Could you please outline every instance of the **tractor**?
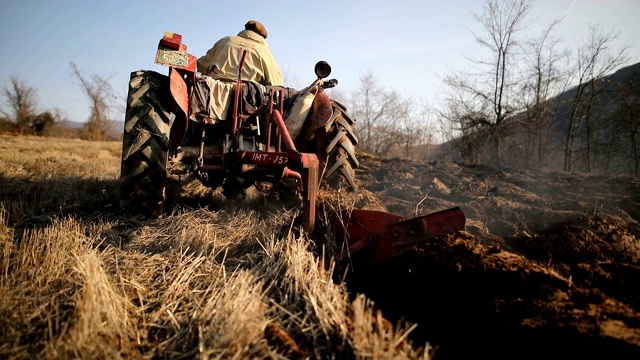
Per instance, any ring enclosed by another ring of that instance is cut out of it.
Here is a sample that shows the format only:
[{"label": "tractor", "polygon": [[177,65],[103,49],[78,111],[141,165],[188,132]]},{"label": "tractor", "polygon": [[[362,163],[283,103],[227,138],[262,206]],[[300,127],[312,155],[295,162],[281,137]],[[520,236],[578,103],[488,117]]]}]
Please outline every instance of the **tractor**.
[{"label": "tractor", "polygon": [[[317,78],[307,87],[299,91],[277,86],[265,86],[243,81],[239,74],[235,82],[229,83],[213,79],[196,71],[197,58],[188,52],[180,34],[166,32],[158,44],[155,63],[169,67],[168,76],[149,70],[134,71],[130,76],[124,128],[119,194],[121,207],[153,216],[162,216],[170,185],[181,183],[183,178],[195,178],[211,189],[221,189],[226,198],[236,198],[251,186],[296,197],[302,209],[302,230],[311,235],[316,225],[318,190],[322,187],[332,190],[358,191],[354,171],[359,165],[356,150],[358,139],[354,130],[355,120],[350,117],[345,106],[329,97],[325,89],[337,86],[338,80],[328,78],[332,67],[325,61],[318,61],[314,68]],[[354,209],[339,214],[333,218],[332,229],[338,240],[339,258],[344,259],[358,252],[362,253],[374,263],[384,262],[409,249],[417,243],[436,236],[465,229],[465,214],[457,207],[410,219],[386,212]],[[242,50],[238,53],[240,69],[247,53]]]}]

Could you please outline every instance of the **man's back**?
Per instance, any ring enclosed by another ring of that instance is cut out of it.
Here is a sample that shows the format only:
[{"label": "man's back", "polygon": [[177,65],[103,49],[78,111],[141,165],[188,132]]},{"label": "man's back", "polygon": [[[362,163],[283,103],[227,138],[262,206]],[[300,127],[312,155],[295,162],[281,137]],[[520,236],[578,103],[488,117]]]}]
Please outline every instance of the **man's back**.
[{"label": "man's back", "polygon": [[206,55],[198,59],[198,71],[204,74],[223,81],[235,81],[237,76],[237,71],[239,64],[239,49],[247,50],[241,78],[245,81],[253,81],[265,85],[272,85],[283,86],[283,81],[279,68],[266,42],[264,37],[254,31],[245,29],[236,36],[229,36],[221,39],[208,51]]}]

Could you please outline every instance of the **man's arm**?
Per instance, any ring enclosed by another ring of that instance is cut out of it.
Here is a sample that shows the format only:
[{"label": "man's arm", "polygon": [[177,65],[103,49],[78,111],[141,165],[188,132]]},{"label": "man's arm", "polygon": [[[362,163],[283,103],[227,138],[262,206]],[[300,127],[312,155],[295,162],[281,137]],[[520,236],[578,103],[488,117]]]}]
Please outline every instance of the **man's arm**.
[{"label": "man's arm", "polygon": [[203,56],[197,59],[197,71],[205,75],[209,75],[210,72],[213,65],[213,60],[214,62],[215,55],[219,50],[222,45],[222,40],[220,40],[215,43],[213,47],[207,51],[206,55]]},{"label": "man's arm", "polygon": [[279,86],[283,86],[283,78],[279,68],[272,54],[269,51],[267,56],[266,54],[263,59],[264,61],[264,65],[265,81],[266,85]]}]

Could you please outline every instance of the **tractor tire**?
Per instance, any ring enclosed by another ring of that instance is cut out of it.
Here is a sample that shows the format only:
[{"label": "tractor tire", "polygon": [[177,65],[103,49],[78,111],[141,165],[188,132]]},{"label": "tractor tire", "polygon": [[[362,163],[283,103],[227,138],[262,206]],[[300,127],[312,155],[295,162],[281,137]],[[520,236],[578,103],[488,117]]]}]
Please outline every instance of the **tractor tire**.
[{"label": "tractor tire", "polygon": [[356,155],[356,147],[358,140],[353,130],[354,122],[348,115],[345,106],[332,99],[333,112],[333,116],[325,128],[326,132],[317,137],[318,141],[318,147],[317,151],[321,162],[320,166],[320,170],[324,184],[335,190],[344,189],[350,191],[357,190],[355,178],[355,169],[359,167],[359,162]]},{"label": "tractor tire", "polygon": [[172,101],[170,94],[168,77],[153,71],[138,71],[131,74],[129,85],[124,128],[119,196],[121,208],[148,216],[159,217],[162,213],[166,198],[165,191],[168,179],[167,168],[167,163],[169,148],[169,134],[174,116],[168,109]]}]

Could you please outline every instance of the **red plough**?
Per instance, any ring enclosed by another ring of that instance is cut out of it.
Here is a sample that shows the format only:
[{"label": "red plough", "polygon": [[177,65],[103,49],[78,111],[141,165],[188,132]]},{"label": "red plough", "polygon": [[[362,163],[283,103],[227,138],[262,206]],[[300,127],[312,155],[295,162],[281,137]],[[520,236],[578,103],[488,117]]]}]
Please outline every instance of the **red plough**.
[{"label": "red plough", "polygon": [[459,207],[449,209],[408,219],[398,215],[382,211],[362,210],[355,209],[348,212],[343,212],[339,219],[333,222],[332,227],[338,243],[338,259],[343,260],[351,257],[372,265],[383,263],[414,248],[417,244],[439,236],[460,231],[465,229],[466,219],[465,215]]}]

